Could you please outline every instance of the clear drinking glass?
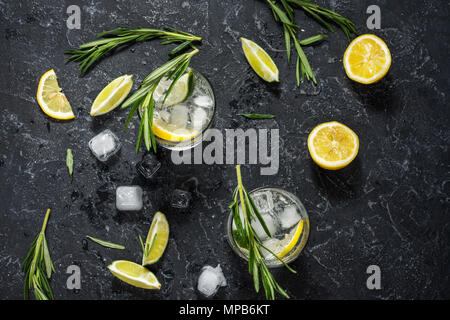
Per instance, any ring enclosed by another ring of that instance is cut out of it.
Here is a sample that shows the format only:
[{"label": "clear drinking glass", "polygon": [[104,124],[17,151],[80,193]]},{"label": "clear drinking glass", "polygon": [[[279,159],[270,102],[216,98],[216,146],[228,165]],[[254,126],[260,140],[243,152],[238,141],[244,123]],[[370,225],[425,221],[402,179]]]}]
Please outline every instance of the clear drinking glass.
[{"label": "clear drinking glass", "polygon": [[[308,215],[306,209],[298,198],[291,193],[282,189],[274,187],[266,187],[253,190],[249,194],[262,216],[272,236],[271,238],[266,234],[258,221],[252,221],[252,225],[263,244],[276,254],[283,254],[282,260],[287,263],[294,261],[299,255],[305,246],[309,235],[310,228]],[[248,260],[248,250],[239,245],[234,235],[235,226],[232,213],[229,214],[227,225],[227,236],[229,244],[235,253],[246,260]],[[262,253],[268,267],[278,267],[284,265],[267,250],[262,249]]]},{"label": "clear drinking glass", "polygon": [[211,126],[215,112],[215,97],[212,87],[207,79],[199,72],[190,67],[185,73],[192,72],[193,76],[193,88],[187,98],[181,102],[168,106],[162,103],[166,92],[172,82],[166,78],[163,78],[160,83],[154,94],[155,103],[153,117],[153,130],[156,142],[163,147],[172,150],[180,151],[192,148],[198,145],[204,138],[205,131]]}]

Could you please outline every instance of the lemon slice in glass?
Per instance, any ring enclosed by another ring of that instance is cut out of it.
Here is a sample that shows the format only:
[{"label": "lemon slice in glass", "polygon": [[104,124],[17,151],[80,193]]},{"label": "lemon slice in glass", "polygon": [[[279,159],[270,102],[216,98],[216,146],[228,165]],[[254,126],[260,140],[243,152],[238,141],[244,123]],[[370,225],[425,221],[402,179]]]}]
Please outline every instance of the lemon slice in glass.
[{"label": "lemon slice in glass", "polygon": [[138,264],[128,261],[123,260],[114,261],[110,266],[108,266],[109,271],[115,276],[121,280],[133,286],[146,289],[156,289],[158,290],[162,287],[155,275],[150,271],[144,267]]},{"label": "lemon slice in glass", "polygon": [[117,78],[111,82],[99,93],[94,102],[91,108],[90,115],[93,116],[97,116],[105,114],[111,111],[120,105],[128,95],[132,88],[133,82],[132,75],[124,75]]},{"label": "lemon slice in glass", "polygon": [[[180,77],[173,87],[171,91],[164,102],[164,106],[169,107],[183,102],[192,94],[195,84],[194,75],[191,69],[189,71]],[[163,101],[165,97],[167,91],[170,87],[173,81],[174,80],[164,77],[159,83],[155,90],[154,95],[155,100]]]},{"label": "lemon slice in glass", "polygon": [[313,129],[308,138],[308,148],[313,161],[322,168],[330,170],[337,170],[343,168],[352,162],[358,153],[359,147],[359,140],[357,135],[348,127],[338,122],[334,121],[332,122],[322,123]]},{"label": "lemon slice in glass", "polygon": [[154,119],[152,129],[155,135],[160,138],[172,142],[179,142],[192,139],[198,135],[199,131],[195,129],[182,128],[178,128],[174,125],[168,124],[163,121],[159,119]]},{"label": "lemon slice in glass", "polygon": [[370,34],[366,34],[358,37],[351,42],[345,52],[343,61],[345,70],[349,78],[357,82],[364,84],[369,84],[374,83],[382,79],[387,73],[391,65],[391,54],[385,42],[377,36]]},{"label": "lemon slice in glass", "polygon": [[43,111],[49,116],[56,119],[64,120],[73,119],[75,116],[72,110],[71,106],[64,93],[61,92],[61,89],[58,84],[57,77],[53,69],[51,69],[44,74],[41,78],[39,82],[37,93],[37,99],[38,103]]},{"label": "lemon slice in glass", "polygon": [[279,71],[277,67],[272,59],[264,49],[263,49],[257,44],[252,41],[245,38],[241,37],[241,42],[244,53],[248,62],[255,72],[264,80],[268,82],[279,82]]},{"label": "lemon slice in glass", "polygon": [[154,217],[148,233],[146,241],[144,247],[144,252],[142,261],[142,265],[144,266],[156,263],[160,259],[164,252],[168,242],[169,234],[169,225],[167,220],[164,214],[160,212],[157,212]]},{"label": "lemon slice in glass", "polygon": [[294,234],[293,233],[293,237],[289,239],[287,243],[284,247],[282,251],[278,254],[277,255],[280,259],[287,255],[294,247],[297,243],[299,240],[300,236],[302,233],[304,224],[304,220],[302,219],[298,224]]}]

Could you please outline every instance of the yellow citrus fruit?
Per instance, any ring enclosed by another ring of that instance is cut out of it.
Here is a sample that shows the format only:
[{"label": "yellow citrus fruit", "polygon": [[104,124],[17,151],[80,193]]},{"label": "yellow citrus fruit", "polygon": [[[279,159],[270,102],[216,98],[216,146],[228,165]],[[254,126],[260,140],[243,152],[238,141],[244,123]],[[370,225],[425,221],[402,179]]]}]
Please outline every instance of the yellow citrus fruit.
[{"label": "yellow citrus fruit", "polygon": [[109,271],[115,276],[121,280],[133,286],[146,289],[156,289],[158,290],[162,287],[155,275],[150,271],[144,267],[140,265],[133,262],[123,260],[114,261],[110,266],[108,266]]},{"label": "yellow citrus fruit", "polygon": [[168,124],[163,121],[159,119],[154,119],[153,122],[152,129],[155,135],[160,138],[168,141],[175,142],[179,142],[192,139],[198,135],[198,130],[193,129],[181,128],[177,128],[174,125]]},{"label": "yellow citrus fruit", "polygon": [[304,220],[302,219],[299,223],[293,237],[292,238],[289,242],[284,248],[277,256],[280,258],[282,258],[292,250],[297,243],[303,230]]},{"label": "yellow citrus fruit", "polygon": [[44,74],[41,78],[39,82],[37,93],[37,99],[38,103],[43,111],[49,116],[56,119],[65,120],[72,119],[76,116],[73,113],[71,106],[64,93],[61,92],[61,89],[58,84],[57,77],[53,69],[51,69]]},{"label": "yellow citrus fruit", "polygon": [[279,82],[279,71],[277,67],[272,59],[264,49],[263,49],[257,44],[252,41],[245,38],[241,37],[241,42],[244,53],[248,62],[255,72],[264,80],[268,82]]},{"label": "yellow citrus fruit", "polygon": [[346,72],[349,78],[357,82],[364,84],[369,84],[377,82],[387,74],[391,65],[391,54],[385,42],[377,36],[370,34],[366,34],[358,37],[351,42],[344,54],[343,64]]},{"label": "yellow citrus fruit", "polygon": [[160,212],[157,212],[154,217],[148,233],[146,241],[144,247],[144,253],[142,263],[143,266],[149,265],[155,263],[160,259],[164,252],[168,242],[169,236],[169,225],[167,220],[164,214]]},{"label": "yellow citrus fruit", "polygon": [[111,82],[99,93],[94,102],[91,108],[90,115],[93,116],[97,116],[105,114],[111,111],[120,105],[123,101],[128,95],[131,90],[133,84],[132,75],[125,75],[115,79]]},{"label": "yellow citrus fruit", "polygon": [[359,147],[359,140],[357,135],[348,127],[338,122],[334,121],[332,122],[322,123],[313,129],[308,138],[308,148],[313,161],[322,168],[330,170],[337,170],[345,167],[352,162],[358,153]]}]

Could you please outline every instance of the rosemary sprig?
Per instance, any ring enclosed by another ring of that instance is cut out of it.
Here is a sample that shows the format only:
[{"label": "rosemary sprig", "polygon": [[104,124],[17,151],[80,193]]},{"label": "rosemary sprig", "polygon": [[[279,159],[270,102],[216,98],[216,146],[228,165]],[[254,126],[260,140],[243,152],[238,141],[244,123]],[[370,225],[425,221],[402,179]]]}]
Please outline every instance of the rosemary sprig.
[{"label": "rosemary sprig", "polygon": [[78,49],[65,50],[65,54],[70,55],[66,62],[72,61],[79,62],[79,69],[83,76],[94,63],[98,61],[106,54],[121,46],[128,45],[137,42],[158,38],[163,39],[162,44],[166,44],[179,43],[176,47],[169,52],[170,56],[176,55],[196,41],[200,41],[201,38],[188,33],[177,30],[173,28],[166,28],[163,30],[148,28],[129,29],[120,27],[115,29],[103,32],[97,35],[98,40],[85,43],[80,45]]},{"label": "rosemary sprig", "polygon": [[326,38],[327,34],[319,34],[300,41],[296,38],[296,33],[300,27],[294,23],[294,12],[291,4],[304,10],[316,19],[330,31],[334,32],[333,28],[326,20],[334,22],[342,29],[349,39],[352,34],[357,34],[354,23],[337,13],[331,10],[323,8],[307,0],[280,0],[282,8],[277,5],[277,0],[267,0],[275,19],[283,24],[283,27],[288,63],[291,59],[291,52],[292,42],[297,53],[296,66],[296,71],[297,85],[300,86],[300,80],[312,80],[316,85],[317,81],[316,78],[302,47],[302,46],[311,45]]},{"label": "rosemary sprig", "polygon": [[[252,275],[256,293],[260,290],[260,277],[266,295],[266,299],[275,300],[275,291],[288,299],[289,297],[285,290],[277,283],[267,266],[261,251],[262,247],[273,255],[289,270],[294,273],[297,273],[274,253],[264,246],[251,225],[252,220],[257,219],[269,237],[272,237],[264,220],[259,212],[250,196],[243,185],[241,176],[240,165],[236,165],[238,185],[233,194],[232,202],[229,207],[233,215],[233,219],[236,226],[235,238],[239,238],[239,245],[248,250],[248,271]],[[243,217],[242,222],[239,211],[239,205],[241,206]]]},{"label": "rosemary sprig", "polygon": [[159,83],[165,76],[173,81],[172,82],[165,95],[164,101],[172,90],[175,84],[187,70],[189,66],[192,57],[200,51],[191,44],[190,45],[193,49],[192,51],[181,54],[174,57],[163,65],[159,67],[149,74],[143,81],[139,89],[122,104],[121,108],[123,109],[131,106],[125,125],[125,131],[126,131],[133,116],[136,112],[139,109],[143,111],[140,123],[138,138],[136,145],[136,153],[138,153],[143,139],[148,152],[152,147],[156,154],[156,146],[155,137],[152,129],[153,119],[154,99],[153,94]]},{"label": "rosemary sprig", "polygon": [[48,281],[55,270],[51,259],[45,235],[45,232],[50,212],[49,208],[46,213],[42,229],[33,242],[22,264],[22,269],[25,274],[24,289],[24,299],[29,299],[29,290],[33,289],[36,300],[52,300],[54,299],[52,291]]},{"label": "rosemary sprig", "polygon": [[97,238],[92,237],[88,235],[85,237],[96,243],[102,246],[114,249],[123,250],[125,249],[125,246],[102,240]]}]

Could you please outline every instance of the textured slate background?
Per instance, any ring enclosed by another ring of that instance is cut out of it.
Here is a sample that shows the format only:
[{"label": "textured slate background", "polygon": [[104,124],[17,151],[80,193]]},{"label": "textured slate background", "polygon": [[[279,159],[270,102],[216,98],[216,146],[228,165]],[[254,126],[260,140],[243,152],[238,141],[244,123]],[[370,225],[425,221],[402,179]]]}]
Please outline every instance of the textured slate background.
[{"label": "textured slate background", "polygon": [[[225,236],[227,208],[235,182],[234,165],[172,165],[169,152],[159,149],[163,167],[152,182],[147,183],[137,175],[134,166],[139,159],[133,152],[137,129],[135,120],[129,134],[121,132],[127,113],[119,110],[95,120],[89,116],[89,108],[97,94],[109,81],[125,73],[134,75],[135,88],[152,69],[166,61],[168,48],[148,42],[128,48],[102,61],[85,78],[80,78],[76,64],[64,64],[63,50],[93,39],[96,33],[119,26],[173,26],[204,37],[200,53],[191,64],[210,79],[215,90],[217,101],[216,128],[279,128],[281,137],[280,170],[276,176],[259,176],[259,166],[244,166],[244,173],[247,189],[276,184],[298,195],[309,212],[312,230],[306,249],[292,266],[298,271],[298,276],[280,268],[273,273],[294,299],[367,298],[379,299],[450,298],[449,142],[449,64],[449,1],[365,1],[317,1],[355,20],[360,33],[367,33],[365,11],[369,4],[378,4],[382,11],[382,29],[374,32],[385,40],[391,49],[393,62],[389,75],[379,85],[361,86],[346,78],[342,64],[342,55],[348,43],[342,31],[331,34],[329,40],[306,51],[319,82],[318,88],[305,84],[296,89],[294,67],[286,64],[281,29],[274,21],[264,1],[251,0],[205,1],[182,0],[148,1],[4,1],[0,2],[0,17],[2,44],[0,51],[0,107],[0,299],[21,299],[23,278],[20,263],[41,225],[47,206],[53,210],[46,234],[57,271],[51,281],[56,299],[201,299],[195,288],[201,266],[221,264],[229,284],[215,296],[222,299],[260,299],[264,295],[254,293],[245,265],[229,248]],[[163,260],[153,268],[163,286],[159,293],[133,288],[112,277],[105,267],[115,259],[141,260],[136,233],[146,234],[155,210],[161,210],[167,214],[171,227],[170,241]],[[361,143],[359,155],[352,165],[340,172],[325,172],[311,162],[306,145],[307,135],[315,125],[330,120],[341,121],[356,131]],[[40,76],[50,68],[54,68],[77,116],[75,120],[66,122],[55,121],[43,114],[36,102],[35,93]],[[248,37],[265,47],[275,60],[281,72],[281,83],[275,86],[262,82],[247,65],[238,40],[240,36]],[[123,146],[119,157],[107,165],[97,162],[86,145],[92,136],[106,127],[120,135]],[[136,213],[117,212],[115,208],[115,187],[139,183],[145,190],[145,211]],[[170,191],[183,185],[193,191],[194,203],[188,212],[180,212],[169,207]],[[79,293],[66,289],[66,268],[73,264],[80,265],[82,273],[82,287]],[[366,268],[373,263],[381,267],[383,289],[373,292],[366,288]],[[86,234],[124,244],[128,248],[122,252],[82,243]],[[66,8],[77,3],[82,9],[82,30],[68,30]],[[299,11],[297,21],[303,29],[301,38],[326,30]],[[234,116],[239,112],[275,113],[275,121],[253,122]],[[75,175],[71,184],[65,165],[65,149],[73,148],[75,159]]]}]

